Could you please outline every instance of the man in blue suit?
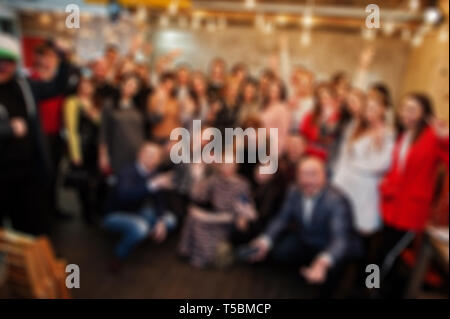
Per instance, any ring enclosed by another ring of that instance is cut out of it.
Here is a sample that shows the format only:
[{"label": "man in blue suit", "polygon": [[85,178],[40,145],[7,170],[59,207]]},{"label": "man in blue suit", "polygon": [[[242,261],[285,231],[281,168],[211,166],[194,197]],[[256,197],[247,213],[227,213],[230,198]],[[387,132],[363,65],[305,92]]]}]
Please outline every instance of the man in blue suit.
[{"label": "man in blue suit", "polygon": [[[332,285],[336,282],[336,278],[348,261],[359,256],[360,250],[360,242],[353,229],[352,212],[350,203],[342,193],[328,184],[325,164],[321,159],[314,157],[304,158],[298,165],[297,174],[297,184],[290,189],[280,212],[269,225],[264,233],[251,243],[256,252],[251,257],[251,261],[260,261],[269,256],[273,261],[294,264],[300,267],[299,272],[308,283],[326,286],[329,293],[333,289]],[[287,231],[294,223],[296,227],[294,231]]]}]

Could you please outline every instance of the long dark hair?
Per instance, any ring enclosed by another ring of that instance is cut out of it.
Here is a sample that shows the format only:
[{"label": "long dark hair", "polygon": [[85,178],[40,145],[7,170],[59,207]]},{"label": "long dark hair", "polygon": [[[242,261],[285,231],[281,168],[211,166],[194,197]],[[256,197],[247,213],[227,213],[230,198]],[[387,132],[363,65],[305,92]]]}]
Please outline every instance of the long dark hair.
[{"label": "long dark hair", "polygon": [[255,89],[256,90],[255,95],[252,102],[257,102],[258,100],[258,92],[259,82],[255,79],[251,77],[248,77],[241,85],[240,89],[239,90],[239,98],[238,96],[239,103],[241,106],[244,102],[245,98],[245,88],[249,85],[253,86]]},{"label": "long dark hair", "polygon": [[381,101],[388,110],[391,107],[392,103],[392,96],[388,86],[382,83],[377,83],[373,85],[372,84],[371,90],[375,91],[381,99]]},{"label": "long dark hair", "polygon": [[[381,83],[377,83],[371,87],[371,90],[375,92],[376,98],[382,105],[385,111],[385,122],[386,120],[386,113],[390,110],[392,102],[391,95],[390,91],[387,86]],[[365,118],[361,115],[358,125],[354,131],[352,139],[355,140],[362,136],[369,126],[369,124]]]},{"label": "long dark hair", "polygon": [[[422,117],[419,122],[412,138],[412,141],[415,142],[419,138],[422,133],[429,125],[429,121],[434,115],[433,103],[432,102],[428,95],[421,93],[417,93],[413,92],[406,95],[405,98],[410,98],[416,101],[421,108],[423,113]],[[403,125],[400,121],[397,115],[396,122],[397,134],[399,136],[404,133],[405,129]]]},{"label": "long dark hair", "polygon": [[281,79],[277,78],[274,78],[270,83],[269,88],[268,99],[265,101],[264,108],[267,107],[270,102],[270,87],[273,85],[277,85],[279,89],[279,98],[280,102],[286,102],[287,98],[287,91],[286,87],[284,83]]},{"label": "long dark hair", "polygon": [[315,92],[315,103],[314,108],[312,113],[313,117],[313,122],[317,124],[318,123],[323,112],[323,106],[321,102],[321,92],[324,90],[328,91],[334,98],[336,95],[336,93],[333,87],[333,86],[328,83],[321,83],[316,87]]}]

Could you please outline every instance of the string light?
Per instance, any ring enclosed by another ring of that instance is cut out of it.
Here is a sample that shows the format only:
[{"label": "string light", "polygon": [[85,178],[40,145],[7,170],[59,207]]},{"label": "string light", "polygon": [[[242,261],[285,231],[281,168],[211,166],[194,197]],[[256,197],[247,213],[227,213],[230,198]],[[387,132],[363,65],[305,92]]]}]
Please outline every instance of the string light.
[{"label": "string light", "polygon": [[147,11],[145,7],[142,6],[138,8],[136,12],[135,17],[136,22],[141,23],[146,21],[147,19]]},{"label": "string light", "polygon": [[442,15],[440,10],[438,8],[434,7],[429,7],[431,8],[427,8],[424,13],[424,22],[430,25],[436,25],[442,19]]},{"label": "string light", "polygon": [[273,33],[273,28],[274,30],[273,23],[269,21],[264,24],[263,32],[266,34],[270,34]]},{"label": "string light", "polygon": [[362,36],[365,40],[369,41],[373,41],[376,37],[376,33],[374,29],[370,29],[364,28],[362,30]]},{"label": "string light", "polygon": [[388,36],[389,36],[393,35],[396,29],[396,26],[394,22],[390,21],[389,21],[384,24],[383,33]]},{"label": "string light", "polygon": [[44,26],[48,26],[51,22],[51,18],[50,14],[47,13],[43,13],[39,15],[39,23]]},{"label": "string light", "polygon": [[410,10],[414,12],[417,12],[419,10],[420,6],[421,5],[420,0],[409,0],[409,5],[408,5]]},{"label": "string light", "polygon": [[301,21],[302,25],[306,28],[311,28],[314,22],[314,20],[312,14],[309,12],[308,11],[303,17]]},{"label": "string light", "polygon": [[176,15],[178,13],[178,9],[179,5],[178,4],[178,0],[172,0],[169,4],[168,9],[168,13],[171,15]]},{"label": "string light", "polygon": [[306,47],[310,45],[311,41],[311,34],[310,30],[304,30],[301,35],[300,42],[302,46]]},{"label": "string light", "polygon": [[424,39],[423,36],[419,35],[415,35],[411,42],[411,43],[413,47],[418,47],[422,45]]},{"label": "string light", "polygon": [[256,6],[256,1],[254,0],[245,0],[245,7],[248,9],[254,9]]},{"label": "string light", "polygon": [[279,16],[276,19],[277,24],[282,25],[286,25],[288,21],[288,17],[283,15]]},{"label": "string light", "polygon": [[200,29],[202,22],[202,18],[200,14],[194,14],[192,19],[191,22],[191,27],[193,30],[197,30]]}]

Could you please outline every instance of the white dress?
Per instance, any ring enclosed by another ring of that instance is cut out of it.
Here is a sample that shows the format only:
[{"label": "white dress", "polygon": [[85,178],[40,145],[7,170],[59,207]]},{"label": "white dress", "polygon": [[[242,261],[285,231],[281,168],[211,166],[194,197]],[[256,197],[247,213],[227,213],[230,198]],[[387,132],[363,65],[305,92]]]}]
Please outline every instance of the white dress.
[{"label": "white dress", "polygon": [[364,234],[371,234],[379,230],[382,226],[380,209],[379,192],[379,183],[384,174],[390,168],[395,139],[392,131],[386,130],[381,148],[376,146],[373,137],[369,135],[362,136],[356,140],[350,142],[350,138],[354,126],[350,125],[344,137],[338,157],[332,182],[337,187],[341,189],[348,197],[352,204],[355,226],[357,231]]}]

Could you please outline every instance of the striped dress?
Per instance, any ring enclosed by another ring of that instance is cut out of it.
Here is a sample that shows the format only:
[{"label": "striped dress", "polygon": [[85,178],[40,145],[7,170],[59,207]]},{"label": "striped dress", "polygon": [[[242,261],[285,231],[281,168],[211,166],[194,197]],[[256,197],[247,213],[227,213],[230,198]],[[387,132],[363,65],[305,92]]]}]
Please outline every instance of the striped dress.
[{"label": "striped dress", "polygon": [[[188,215],[183,228],[179,250],[181,255],[190,259],[191,263],[195,266],[202,267],[212,263],[215,256],[218,244],[228,239],[232,227],[232,223],[205,221]],[[215,172],[212,176],[194,185],[191,191],[191,198],[198,202],[210,202],[214,210],[211,214],[216,212],[232,214],[233,219],[243,214],[236,208],[236,203],[244,197],[250,199],[250,189],[249,185],[243,178],[236,176],[230,178],[226,178]]]}]

